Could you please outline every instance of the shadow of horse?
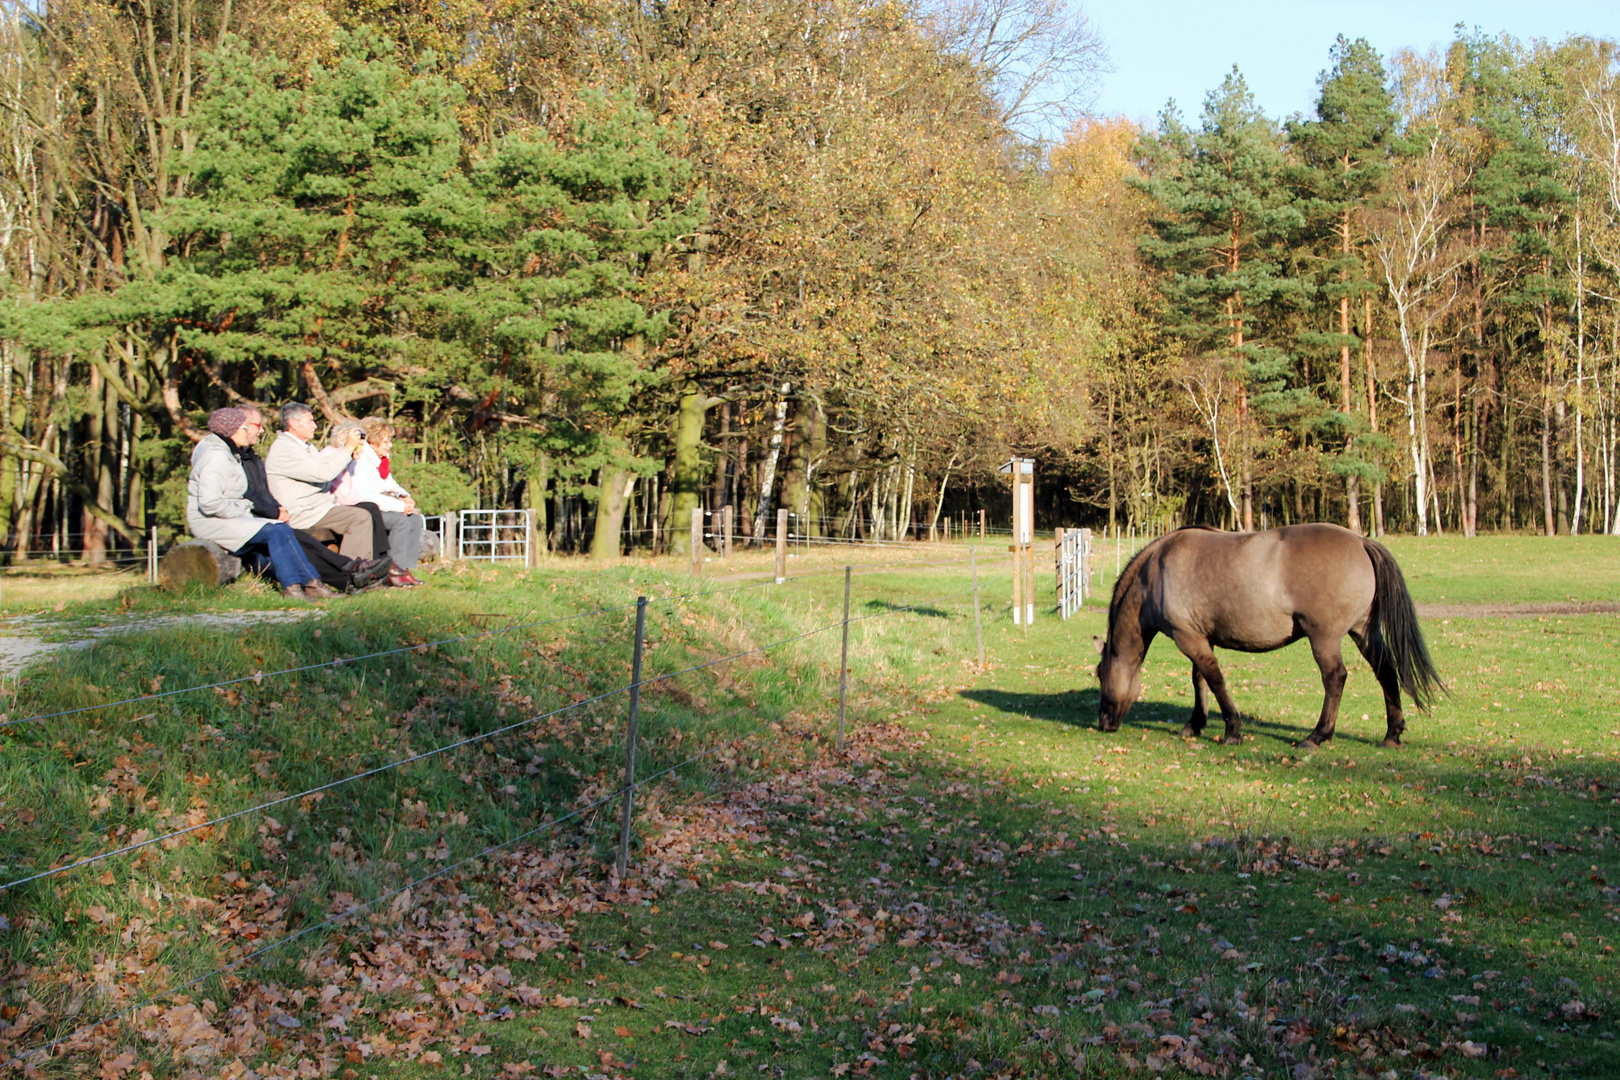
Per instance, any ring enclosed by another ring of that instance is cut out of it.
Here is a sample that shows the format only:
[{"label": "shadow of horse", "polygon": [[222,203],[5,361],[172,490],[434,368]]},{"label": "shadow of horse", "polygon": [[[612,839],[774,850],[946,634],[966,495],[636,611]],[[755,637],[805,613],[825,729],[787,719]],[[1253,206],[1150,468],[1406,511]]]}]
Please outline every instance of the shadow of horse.
[{"label": "shadow of horse", "polygon": [[899,605],[883,600],[869,600],[864,605],[865,609],[871,612],[906,612],[925,617],[936,618],[951,618],[951,613],[936,607],[924,605],[915,606],[909,605]]},{"label": "shadow of horse", "polygon": [[[994,709],[1001,713],[1067,725],[1075,728],[1096,730],[1098,689],[1090,688],[1048,693],[1029,693],[992,689],[975,689],[962,692],[960,697]],[[1170,734],[1178,734],[1189,710],[1186,703],[1165,700],[1143,699],[1136,707],[1147,722],[1136,726],[1168,725]],[[1254,717],[1246,713],[1243,718],[1257,733],[1290,747],[1310,730],[1309,720],[1301,724]],[[1346,741],[1377,745],[1377,739],[1341,733],[1339,737]]]}]

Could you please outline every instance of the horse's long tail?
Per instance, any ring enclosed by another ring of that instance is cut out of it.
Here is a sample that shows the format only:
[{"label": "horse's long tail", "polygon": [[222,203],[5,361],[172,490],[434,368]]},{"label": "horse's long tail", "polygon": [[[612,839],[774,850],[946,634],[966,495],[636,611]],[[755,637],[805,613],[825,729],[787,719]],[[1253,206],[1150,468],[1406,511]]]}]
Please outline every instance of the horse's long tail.
[{"label": "horse's long tail", "polygon": [[1400,685],[1419,708],[1425,711],[1434,699],[1449,692],[1437,673],[1427,649],[1414,606],[1398,564],[1387,548],[1371,540],[1363,540],[1375,572],[1375,592],[1367,638],[1369,659],[1377,672],[1393,671]]}]

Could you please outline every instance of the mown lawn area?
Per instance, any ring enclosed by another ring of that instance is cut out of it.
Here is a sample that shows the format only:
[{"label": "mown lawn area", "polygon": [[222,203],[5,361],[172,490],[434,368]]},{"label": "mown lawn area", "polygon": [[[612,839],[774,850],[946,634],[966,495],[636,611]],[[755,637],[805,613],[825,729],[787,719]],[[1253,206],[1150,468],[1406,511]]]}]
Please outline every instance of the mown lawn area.
[{"label": "mown lawn area", "polygon": [[[1187,1075],[1319,1077],[1620,1076],[1616,1008],[1620,679],[1620,545],[1604,538],[1392,541],[1419,605],[1445,605],[1424,627],[1452,697],[1410,720],[1405,748],[1384,750],[1382,708],[1371,674],[1353,663],[1337,739],[1312,755],[1294,749],[1320,708],[1320,679],[1306,649],[1220,657],[1247,721],[1241,748],[1178,737],[1191,694],[1186,663],[1162,640],[1150,653],[1143,698],[1117,735],[1096,732],[1092,636],[1104,632],[1100,601],[1066,624],[1046,612],[1028,631],[1008,623],[1005,554],[983,560],[987,670],[977,670],[965,567],[856,575],[851,637],[850,741],[843,755],[832,746],[839,636],[834,630],[645,689],[641,774],[672,769],[638,796],[637,844],[627,880],[612,879],[616,801],[459,867],[458,860],[611,795],[619,780],[625,700],[617,696],[187,838],[0,893],[5,1052],[26,1049],[381,895],[374,907],[60,1046],[40,1075],[157,1075],[938,1077]],[[33,676],[6,709],[74,706],[119,693],[286,666],[603,606],[601,615],[303,675],[0,730],[0,879],[11,880],[194,814],[229,812],[612,689],[628,674],[628,599],[690,587],[678,572],[645,568],[444,573],[413,595],[364,596],[307,623],[228,636],[166,632],[104,643]],[[651,607],[649,674],[671,672],[837,622],[843,576],[829,573]]]}]

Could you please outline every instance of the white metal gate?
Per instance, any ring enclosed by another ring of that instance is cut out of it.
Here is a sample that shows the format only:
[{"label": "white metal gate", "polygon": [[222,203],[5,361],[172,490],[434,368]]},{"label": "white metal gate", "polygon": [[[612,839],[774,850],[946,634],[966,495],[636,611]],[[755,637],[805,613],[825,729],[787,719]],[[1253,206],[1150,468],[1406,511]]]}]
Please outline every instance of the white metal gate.
[{"label": "white metal gate", "polygon": [[458,512],[456,535],[456,555],[459,560],[506,561],[519,561],[527,565],[529,560],[530,528],[530,511],[521,509],[469,509]]},{"label": "white metal gate", "polygon": [[1092,533],[1090,529],[1064,530],[1059,554],[1058,589],[1061,616],[1065,620],[1080,611],[1085,597],[1090,591],[1090,568],[1092,556]]}]

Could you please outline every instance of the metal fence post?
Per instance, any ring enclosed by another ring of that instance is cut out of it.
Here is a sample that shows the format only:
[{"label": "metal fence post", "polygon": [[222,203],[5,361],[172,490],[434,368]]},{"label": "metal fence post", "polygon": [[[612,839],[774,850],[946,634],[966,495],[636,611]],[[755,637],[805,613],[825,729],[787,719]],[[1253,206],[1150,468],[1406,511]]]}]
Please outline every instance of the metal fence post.
[{"label": "metal fence post", "polygon": [[778,510],[777,519],[776,550],[775,579],[776,583],[783,583],[786,578],[786,541],[788,517],[788,510]]},{"label": "metal fence post", "polygon": [[844,597],[844,611],[842,627],[842,637],[836,748],[839,753],[843,752],[844,744],[847,690],[849,623],[852,567],[846,566]]},{"label": "metal fence post", "polygon": [[978,666],[982,670],[985,666],[979,582],[977,563],[977,546],[970,548],[970,562],[972,570],[972,585]]},{"label": "metal fence post", "polygon": [[641,684],[646,605],[646,596],[639,596],[637,602],[632,667],[632,679],[629,691],[629,708],[620,840],[616,870],[619,881],[625,880],[628,867],[635,779],[635,759],[639,720],[639,693]]}]

